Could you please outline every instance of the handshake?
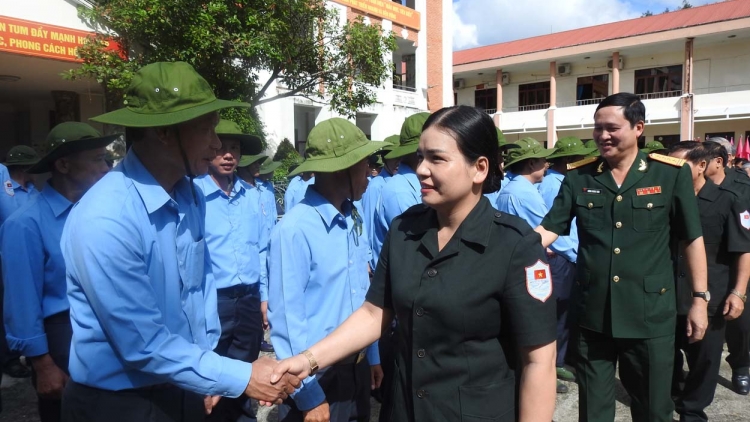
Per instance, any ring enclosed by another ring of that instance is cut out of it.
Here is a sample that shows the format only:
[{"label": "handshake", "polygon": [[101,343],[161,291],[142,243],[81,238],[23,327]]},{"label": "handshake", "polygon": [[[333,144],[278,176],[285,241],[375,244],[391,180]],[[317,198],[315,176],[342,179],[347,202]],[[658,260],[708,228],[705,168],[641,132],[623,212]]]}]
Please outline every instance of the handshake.
[{"label": "handshake", "polygon": [[268,357],[261,357],[252,363],[252,374],[244,394],[258,400],[261,405],[269,406],[273,404],[279,404],[293,392],[310,373],[309,361],[303,356],[298,355],[278,362]]}]

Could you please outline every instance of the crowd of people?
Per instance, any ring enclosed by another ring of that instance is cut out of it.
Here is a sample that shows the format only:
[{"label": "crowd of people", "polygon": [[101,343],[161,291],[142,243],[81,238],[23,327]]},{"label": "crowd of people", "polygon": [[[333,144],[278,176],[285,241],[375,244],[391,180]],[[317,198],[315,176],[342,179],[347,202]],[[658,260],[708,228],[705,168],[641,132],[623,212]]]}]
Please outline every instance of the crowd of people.
[{"label": "crowd of people", "polygon": [[[136,72],[123,108],[91,119],[124,128],[130,150],[112,170],[106,148],[118,135],[102,135],[87,123],[65,122],[50,130],[42,158],[28,147],[14,147],[0,171],[6,190],[0,201],[0,252],[3,264],[4,322],[8,347],[30,362],[41,421],[254,421],[253,398],[262,405],[279,404],[279,421],[370,421],[370,395],[381,400],[381,421],[552,421],[556,394],[568,392],[566,382],[578,383],[581,421],[614,421],[616,367],[630,398],[633,421],[671,421],[674,409],[683,421],[704,421],[715,392],[725,338],[737,394],[750,392],[750,313],[743,312],[750,269],[750,180],[742,165],[731,167],[731,145],[723,140],[681,142],[668,148],[652,141],[639,151],[638,140],[644,133],[645,107],[636,95],[621,93],[605,98],[596,109],[593,141],[562,137],[552,150],[530,137],[509,143],[484,112],[464,105],[408,116],[397,135],[373,142],[347,119],[333,118],[317,123],[308,136],[304,162],[291,170],[281,219],[271,176],[280,164],[263,155],[261,139],[218,117],[220,110],[251,105],[217,99],[208,84],[189,64],[153,63]],[[43,190],[35,191],[29,174],[50,174]],[[258,355],[272,349],[279,361]]]}]

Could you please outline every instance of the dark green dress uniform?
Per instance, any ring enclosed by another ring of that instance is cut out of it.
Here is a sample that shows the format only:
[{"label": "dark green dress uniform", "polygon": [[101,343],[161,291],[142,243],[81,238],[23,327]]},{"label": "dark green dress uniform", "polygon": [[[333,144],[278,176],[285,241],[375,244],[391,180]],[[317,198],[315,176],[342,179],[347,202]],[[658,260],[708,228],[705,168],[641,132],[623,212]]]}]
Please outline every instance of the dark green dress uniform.
[{"label": "dark green dress uniform", "polygon": [[599,157],[592,157],[572,164],[550,211],[541,224],[545,229],[560,235],[568,234],[572,219],[576,216],[580,243],[577,265],[577,285],[574,289],[575,316],[578,327],[577,339],[570,344],[577,351],[575,361],[579,386],[580,421],[613,421],[615,409],[614,381],[616,361],[620,362],[620,378],[632,398],[631,411],[634,421],[672,421],[673,404],[670,396],[676,311],[673,270],[670,252],[670,234],[687,241],[701,237],[701,229],[690,170],[681,159],[639,152],[622,185],[618,187],[605,160]]},{"label": "dark green dress uniform", "polygon": [[522,219],[498,212],[483,196],[444,248],[438,252],[438,225],[435,211],[424,205],[416,205],[394,220],[383,247],[367,300],[378,307],[394,311],[399,321],[396,331],[396,356],[394,380],[384,407],[384,421],[513,421],[515,417],[515,376],[509,365],[509,349],[501,346],[501,337],[506,336],[519,347],[547,344],[556,339],[556,308],[550,285],[546,291],[533,283],[537,274],[551,284],[540,237]]},{"label": "dark green dress uniform", "polygon": [[[684,386],[675,401],[677,411],[685,422],[708,421],[704,409],[710,405],[713,399],[719,375],[726,323],[723,314],[725,300],[734,286],[736,278],[736,264],[739,254],[750,253],[750,215],[748,202],[734,191],[718,186],[708,179],[697,195],[697,200],[706,249],[708,276],[708,289],[712,298],[708,306],[708,326],[702,342],[689,343],[686,333],[686,318],[693,300],[690,275],[688,265],[684,252],[684,243],[674,248],[675,253],[678,307],[678,321],[676,333],[676,349],[685,351],[690,371],[684,381]],[[682,374],[681,355],[676,355],[675,374]]]},{"label": "dark green dress uniform", "polygon": [[[728,352],[727,361],[730,365],[734,374],[743,375],[747,375],[750,371],[750,311],[744,311],[740,317],[727,323],[726,332],[726,339]],[[720,187],[732,190],[742,197],[746,200],[750,200],[750,177],[741,169],[734,169],[725,168],[725,178]]]}]

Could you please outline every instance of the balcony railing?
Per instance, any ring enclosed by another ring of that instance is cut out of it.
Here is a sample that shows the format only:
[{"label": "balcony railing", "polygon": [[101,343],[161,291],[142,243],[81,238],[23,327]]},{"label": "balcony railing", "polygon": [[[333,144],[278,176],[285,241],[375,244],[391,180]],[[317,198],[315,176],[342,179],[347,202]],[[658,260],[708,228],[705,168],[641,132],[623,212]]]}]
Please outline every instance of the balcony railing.
[{"label": "balcony railing", "polygon": [[735,85],[719,87],[712,87],[695,89],[693,93],[697,95],[706,94],[711,94],[733,92],[742,91],[746,91],[750,90],[750,84],[744,84],[740,85]]},{"label": "balcony railing", "polygon": [[495,108],[491,109],[487,109],[483,110],[486,111],[484,112],[491,116],[495,114],[496,114],[497,110],[498,109]]},{"label": "balcony railing", "polygon": [[678,97],[682,95],[683,90],[674,90],[672,91],[668,91],[648,93],[638,94],[636,95],[643,100],[657,99],[674,97]]},{"label": "balcony railing", "polygon": [[393,89],[411,92],[415,92],[418,90],[414,87],[403,85],[398,85],[394,84],[393,87]]},{"label": "balcony railing", "polygon": [[604,98],[600,98],[588,99],[559,102],[556,104],[558,108],[578,106],[593,105],[599,104]]}]

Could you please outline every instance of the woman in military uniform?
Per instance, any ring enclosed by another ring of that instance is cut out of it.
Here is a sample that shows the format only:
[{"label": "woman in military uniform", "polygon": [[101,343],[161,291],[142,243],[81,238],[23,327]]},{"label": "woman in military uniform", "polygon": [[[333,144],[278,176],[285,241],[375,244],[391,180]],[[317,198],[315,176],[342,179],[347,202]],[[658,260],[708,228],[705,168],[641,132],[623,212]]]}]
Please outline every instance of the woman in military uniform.
[{"label": "woman in military uniform", "polygon": [[[279,364],[272,380],[288,372],[304,377],[356,353],[379,338],[382,329],[396,316],[399,321],[394,380],[382,419],[397,421],[512,421],[518,415],[521,420],[548,421],[553,417],[556,383],[555,361],[556,311],[549,270],[539,236],[522,219],[497,212],[482,194],[498,189],[497,138],[493,123],[485,114],[470,107],[458,106],[442,109],[429,117],[424,126],[419,145],[420,163],[416,171],[420,181],[423,204],[416,205],[394,220],[384,245],[366,302],[333,333],[309,349]],[[516,385],[514,371],[508,367],[516,362],[510,355],[519,358],[518,408],[516,413]],[[503,348],[506,338],[516,347]]]}]

